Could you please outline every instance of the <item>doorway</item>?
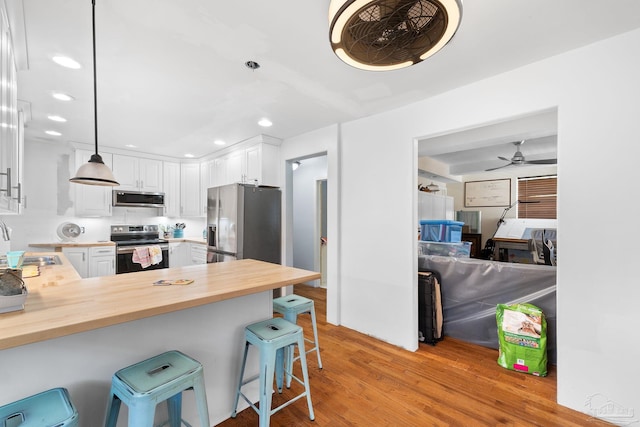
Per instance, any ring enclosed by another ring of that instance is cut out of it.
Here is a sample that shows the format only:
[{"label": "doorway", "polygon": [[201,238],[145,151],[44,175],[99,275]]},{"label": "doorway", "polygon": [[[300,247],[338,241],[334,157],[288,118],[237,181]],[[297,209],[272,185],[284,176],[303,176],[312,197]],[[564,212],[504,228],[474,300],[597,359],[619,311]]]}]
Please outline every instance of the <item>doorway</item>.
[{"label": "doorway", "polygon": [[[291,266],[298,268],[315,271],[321,271],[322,267],[326,268],[326,262],[322,265],[321,256],[323,252],[322,237],[326,242],[327,228],[327,154],[320,154],[315,156],[291,160],[292,167],[296,163],[295,171],[291,167],[291,207],[289,211],[291,228]],[[306,283],[315,287],[323,286],[320,279]]]}]

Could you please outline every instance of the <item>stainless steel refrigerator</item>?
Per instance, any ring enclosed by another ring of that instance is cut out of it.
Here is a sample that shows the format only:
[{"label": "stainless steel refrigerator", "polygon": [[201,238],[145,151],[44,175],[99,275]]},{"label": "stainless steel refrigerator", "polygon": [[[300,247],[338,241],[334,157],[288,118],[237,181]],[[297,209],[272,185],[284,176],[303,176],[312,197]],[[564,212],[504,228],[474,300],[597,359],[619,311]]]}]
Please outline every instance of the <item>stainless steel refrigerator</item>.
[{"label": "stainless steel refrigerator", "polygon": [[226,261],[236,259],[254,259],[281,264],[281,191],[278,187],[261,186],[237,183],[218,187],[209,188],[207,192],[207,216],[208,250],[207,259],[209,263]]}]

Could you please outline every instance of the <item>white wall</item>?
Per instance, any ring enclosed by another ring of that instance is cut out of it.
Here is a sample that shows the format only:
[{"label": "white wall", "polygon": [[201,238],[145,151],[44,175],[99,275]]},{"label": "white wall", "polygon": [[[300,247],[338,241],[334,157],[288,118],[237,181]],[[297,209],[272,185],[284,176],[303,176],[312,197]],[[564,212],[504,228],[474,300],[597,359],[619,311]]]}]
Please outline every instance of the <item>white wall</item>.
[{"label": "white wall", "polygon": [[[558,134],[559,184],[558,211],[559,237],[562,241],[562,262],[558,268],[557,316],[558,326],[558,403],[589,414],[593,408],[586,402],[593,396],[602,396],[623,408],[640,411],[640,395],[637,391],[640,375],[635,367],[640,353],[636,314],[640,293],[634,269],[639,231],[623,217],[635,177],[637,163],[634,154],[640,133],[640,58],[634,54],[640,47],[640,31],[632,32],[463,87],[398,110],[340,125],[337,136],[339,175],[339,272],[335,283],[328,282],[328,296],[333,292],[337,299],[329,302],[329,310],[335,309],[341,324],[411,350],[417,347],[415,211],[416,207],[416,161],[415,137],[449,132],[558,107]],[[613,176],[618,184],[610,185]]]},{"label": "white wall", "polygon": [[[293,262],[292,266],[308,270],[317,271],[319,267],[317,260],[319,256],[320,240],[317,234],[317,213],[318,207],[317,181],[327,177],[327,159],[326,154],[302,160],[300,168],[293,172],[293,249]],[[320,280],[312,281],[315,286],[319,286]]]}]

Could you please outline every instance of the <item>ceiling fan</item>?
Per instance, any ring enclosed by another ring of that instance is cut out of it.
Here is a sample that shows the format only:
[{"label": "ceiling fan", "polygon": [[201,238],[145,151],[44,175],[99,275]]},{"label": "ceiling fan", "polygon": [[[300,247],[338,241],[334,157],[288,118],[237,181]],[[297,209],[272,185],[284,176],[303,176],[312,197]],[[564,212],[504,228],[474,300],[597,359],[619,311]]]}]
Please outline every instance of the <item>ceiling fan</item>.
[{"label": "ceiling fan", "polygon": [[499,159],[510,163],[502,166],[487,169],[484,171],[491,171],[513,165],[534,164],[557,164],[557,159],[549,159],[535,160],[527,161],[524,156],[520,150],[520,146],[526,142],[524,140],[520,141],[514,141],[513,143],[516,147],[516,151],[510,160],[502,156],[498,156]]}]

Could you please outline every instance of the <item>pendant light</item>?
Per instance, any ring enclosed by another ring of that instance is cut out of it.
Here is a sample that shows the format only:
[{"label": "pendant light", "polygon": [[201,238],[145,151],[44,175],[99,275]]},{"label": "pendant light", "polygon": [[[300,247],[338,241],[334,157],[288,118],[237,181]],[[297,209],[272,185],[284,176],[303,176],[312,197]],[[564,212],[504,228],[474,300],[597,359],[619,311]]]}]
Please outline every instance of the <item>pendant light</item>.
[{"label": "pendant light", "polygon": [[104,163],[101,156],[98,153],[98,135],[97,112],[97,90],[96,67],[95,7],[95,0],[92,0],[92,24],[93,46],[93,72],[94,94],[94,132],[95,152],[87,163],[81,166],[78,170],[75,176],[68,181],[75,183],[88,185],[107,186],[116,186],[120,185],[115,179],[112,172]]},{"label": "pendant light", "polygon": [[344,62],[359,69],[374,71],[385,71],[408,67],[424,60],[440,50],[451,40],[459,26],[462,14],[462,0],[331,0],[329,8],[330,40],[332,48],[337,56]]}]

